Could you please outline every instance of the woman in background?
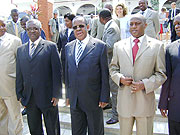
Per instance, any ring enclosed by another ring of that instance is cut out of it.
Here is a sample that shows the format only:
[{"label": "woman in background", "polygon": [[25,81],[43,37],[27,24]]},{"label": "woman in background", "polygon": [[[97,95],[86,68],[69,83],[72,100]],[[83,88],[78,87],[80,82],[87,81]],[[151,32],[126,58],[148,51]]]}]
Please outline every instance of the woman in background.
[{"label": "woman in background", "polygon": [[159,31],[160,37],[161,42],[162,40],[162,34],[165,33],[166,33],[166,43],[168,40],[168,29],[164,24],[166,23],[164,22],[168,20],[166,16],[166,8],[164,7],[162,7],[161,12],[159,15],[160,29],[160,33]]},{"label": "woman in background", "polygon": [[121,38],[122,39],[124,39],[130,37],[131,35],[129,31],[129,20],[130,18],[127,14],[127,9],[123,3],[119,4],[115,7],[115,13],[120,23]]}]

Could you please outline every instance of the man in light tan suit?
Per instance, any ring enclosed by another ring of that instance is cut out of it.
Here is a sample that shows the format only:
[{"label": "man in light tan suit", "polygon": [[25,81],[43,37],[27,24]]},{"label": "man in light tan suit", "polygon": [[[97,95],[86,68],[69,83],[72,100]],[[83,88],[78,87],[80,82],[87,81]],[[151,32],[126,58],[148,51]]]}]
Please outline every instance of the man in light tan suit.
[{"label": "man in light tan suit", "polygon": [[148,0],[139,0],[139,5],[140,9],[139,14],[141,14],[146,18],[147,28],[145,30],[145,34],[146,34],[151,37],[154,38],[156,38],[160,30],[160,28],[159,17],[158,12],[155,11],[149,8],[148,7]]},{"label": "man in light tan suit", "polygon": [[120,126],[120,135],[132,135],[132,131],[135,120],[136,122],[136,127],[137,135],[153,135],[153,119],[155,112],[155,96],[154,92],[159,86],[163,84],[166,79],[165,70],[165,61],[164,46],[162,42],[158,40],[151,38],[144,33],[146,26],[147,26],[145,18],[141,14],[137,14],[131,17],[130,24],[130,32],[132,35],[131,37],[120,41],[114,44],[113,56],[110,67],[110,73],[113,81],[119,86],[117,104],[117,108],[119,116]]},{"label": "man in light tan suit", "polygon": [[21,45],[21,40],[17,37],[13,35],[7,33],[6,30],[5,24],[1,19],[0,22],[0,83],[0,131],[0,135],[22,135],[23,127],[22,116],[20,110],[20,104],[17,100],[15,88],[15,81],[16,63],[16,51],[18,46]]},{"label": "man in light tan suit", "polygon": [[19,14],[17,9],[12,9],[11,12],[12,21],[8,22],[6,25],[7,33],[9,33],[16,36],[20,38],[21,32],[24,31],[20,24],[19,19],[18,21],[19,17]]}]

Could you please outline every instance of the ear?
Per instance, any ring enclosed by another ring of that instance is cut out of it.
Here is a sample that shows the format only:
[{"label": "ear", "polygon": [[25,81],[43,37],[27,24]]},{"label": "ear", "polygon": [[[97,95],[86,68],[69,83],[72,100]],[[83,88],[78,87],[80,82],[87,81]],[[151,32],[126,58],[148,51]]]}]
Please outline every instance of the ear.
[{"label": "ear", "polygon": [[145,23],[144,29],[146,29],[147,25],[147,23]]},{"label": "ear", "polygon": [[88,25],[86,26],[88,31],[90,28],[89,24],[86,24]]}]

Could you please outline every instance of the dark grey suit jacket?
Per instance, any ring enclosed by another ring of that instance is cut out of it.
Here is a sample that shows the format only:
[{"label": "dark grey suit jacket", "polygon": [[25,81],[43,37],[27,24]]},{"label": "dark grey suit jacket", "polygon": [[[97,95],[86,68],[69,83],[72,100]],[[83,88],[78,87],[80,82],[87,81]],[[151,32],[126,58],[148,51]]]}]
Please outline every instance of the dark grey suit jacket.
[{"label": "dark grey suit jacket", "polygon": [[16,90],[18,101],[21,97],[22,98],[21,102],[24,107],[28,104],[32,91],[33,92],[37,106],[41,108],[51,107],[52,105],[51,100],[53,97],[58,98],[62,97],[61,88],[61,67],[60,60],[56,45],[52,42],[45,40],[42,39],[39,43],[32,57],[32,59],[29,55],[29,42],[24,45],[18,48],[17,53],[16,75]]},{"label": "dark grey suit jacket", "polygon": [[76,66],[75,57],[75,48],[77,40],[75,40],[67,44],[66,48],[65,46],[66,56],[65,81],[67,89],[67,96],[70,100],[70,107],[72,108],[76,108],[77,102],[78,101],[85,110],[96,110],[99,106],[99,102],[106,102],[106,104],[109,100],[110,93],[109,82],[109,75],[107,57],[107,51],[105,43],[99,40],[92,37],[90,37],[90,39],[80,59],[78,67]]},{"label": "dark grey suit jacket", "polygon": [[163,84],[161,92],[159,104],[158,108],[161,109],[167,109],[168,111],[168,118],[171,120],[175,121],[180,122],[180,84],[180,40],[177,40],[170,44],[166,49],[166,69],[167,79],[165,83]]}]

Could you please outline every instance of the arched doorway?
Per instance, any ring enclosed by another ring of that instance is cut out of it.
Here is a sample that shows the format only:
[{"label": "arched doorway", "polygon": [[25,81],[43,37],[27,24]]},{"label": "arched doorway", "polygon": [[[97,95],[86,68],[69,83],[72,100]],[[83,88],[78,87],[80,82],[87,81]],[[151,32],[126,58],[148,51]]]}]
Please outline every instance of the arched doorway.
[{"label": "arched doorway", "polygon": [[60,7],[57,8],[57,9],[59,12],[59,16],[64,16],[65,14],[69,12],[70,14],[72,11],[69,7],[63,6]]},{"label": "arched doorway", "polygon": [[[77,11],[77,13],[75,14],[80,15],[82,14],[85,15],[95,14],[95,6],[92,4],[87,4],[83,5],[80,7],[79,8]],[[96,11],[97,11],[97,10],[96,9]]]}]

